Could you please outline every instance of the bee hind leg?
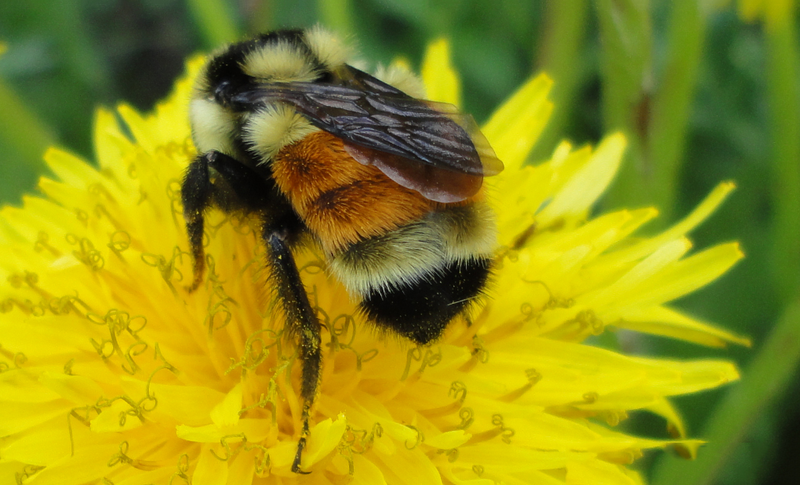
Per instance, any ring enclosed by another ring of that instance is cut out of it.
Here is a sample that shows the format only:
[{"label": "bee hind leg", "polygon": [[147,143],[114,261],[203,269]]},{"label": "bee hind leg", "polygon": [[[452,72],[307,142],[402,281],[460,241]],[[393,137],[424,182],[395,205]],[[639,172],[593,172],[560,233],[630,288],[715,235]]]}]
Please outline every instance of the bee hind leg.
[{"label": "bee hind leg", "polygon": [[276,295],[285,315],[287,332],[296,339],[301,367],[301,380],[300,393],[302,400],[302,412],[301,417],[302,427],[292,468],[295,473],[307,473],[300,469],[302,454],[309,435],[309,422],[311,409],[320,383],[322,362],[320,323],[312,307],[287,241],[285,232],[266,225],[263,234],[267,250],[270,274]]}]

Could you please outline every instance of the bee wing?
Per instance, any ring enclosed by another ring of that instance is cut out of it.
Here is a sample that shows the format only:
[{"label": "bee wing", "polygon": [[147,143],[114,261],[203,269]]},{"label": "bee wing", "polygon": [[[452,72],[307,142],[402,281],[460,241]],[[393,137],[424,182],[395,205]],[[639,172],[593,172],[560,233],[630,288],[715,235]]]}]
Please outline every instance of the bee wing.
[{"label": "bee wing", "polygon": [[398,184],[418,191],[428,199],[441,202],[456,202],[474,195],[480,188],[483,176],[493,175],[502,171],[502,164],[470,116],[460,113],[454,106],[413,98],[367,74],[348,66],[337,83],[316,83],[306,82],[262,84],[255,88],[243,90],[232,97],[233,102],[248,106],[278,101],[290,104],[319,128],[343,139],[348,153],[361,163],[374,165]]}]

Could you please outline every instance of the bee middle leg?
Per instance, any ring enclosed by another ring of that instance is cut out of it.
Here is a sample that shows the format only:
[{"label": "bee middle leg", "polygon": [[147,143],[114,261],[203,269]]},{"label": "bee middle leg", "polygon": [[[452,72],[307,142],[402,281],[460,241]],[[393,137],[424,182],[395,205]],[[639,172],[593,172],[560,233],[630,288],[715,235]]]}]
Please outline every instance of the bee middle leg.
[{"label": "bee middle leg", "polygon": [[322,366],[321,325],[312,307],[287,241],[285,231],[277,230],[265,225],[264,238],[267,249],[271,279],[278,299],[283,308],[288,332],[297,339],[301,372],[300,395],[302,399],[302,412],[301,417],[302,427],[292,468],[294,473],[307,473],[300,469],[302,454],[309,435],[309,421],[311,409],[320,383]]}]

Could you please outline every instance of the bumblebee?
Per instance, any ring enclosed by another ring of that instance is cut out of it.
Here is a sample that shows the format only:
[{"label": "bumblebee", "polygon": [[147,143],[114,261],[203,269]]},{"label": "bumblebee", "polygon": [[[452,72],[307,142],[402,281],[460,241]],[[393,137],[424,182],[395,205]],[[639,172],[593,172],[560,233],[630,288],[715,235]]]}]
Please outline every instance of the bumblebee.
[{"label": "bumblebee", "polygon": [[419,81],[411,75],[391,71],[383,81],[346,63],[347,48],[328,31],[319,28],[276,31],[225,47],[211,55],[197,81],[190,104],[191,133],[199,154],[188,166],[182,184],[182,200],[193,264],[192,292],[202,283],[205,267],[203,241],[205,212],[211,207],[256,216],[260,222],[270,285],[285,316],[286,334],[296,342],[301,369],[302,426],[292,470],[301,474],[301,457],[308,435],[311,409],[321,378],[321,325],[311,305],[292,254],[302,245],[315,244],[324,255],[328,272],[345,285],[365,317],[378,328],[423,345],[436,340],[454,318],[465,313],[484,288],[489,277],[496,236],[492,212],[484,200],[482,178],[499,173],[504,168],[470,117],[458,112],[453,106],[420,99]]}]

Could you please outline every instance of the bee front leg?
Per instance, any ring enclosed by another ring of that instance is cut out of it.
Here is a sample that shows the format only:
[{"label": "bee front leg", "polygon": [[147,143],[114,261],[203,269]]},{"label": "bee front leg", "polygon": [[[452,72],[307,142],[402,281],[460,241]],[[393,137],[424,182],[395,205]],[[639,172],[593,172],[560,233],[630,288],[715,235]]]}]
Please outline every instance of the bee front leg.
[{"label": "bee front leg", "polygon": [[198,156],[187,168],[181,188],[181,192],[187,231],[193,262],[193,282],[187,289],[191,292],[197,289],[201,283],[205,269],[205,258],[203,246],[204,216],[206,209],[213,205],[227,213],[236,212],[269,214],[273,223],[294,228],[299,226],[299,220],[285,200],[281,198],[273,180],[238,161],[234,158],[219,151],[212,150]]},{"label": "bee front leg", "polygon": [[209,176],[208,165],[215,152],[209,152],[197,156],[187,168],[181,187],[181,194],[184,215],[191,253],[193,260],[193,282],[186,289],[191,292],[195,290],[200,286],[205,269],[205,261],[203,245],[204,221],[204,212],[212,202],[213,187]]},{"label": "bee front leg", "polygon": [[301,369],[301,384],[300,393],[302,400],[302,427],[294,460],[292,466],[292,471],[296,473],[307,473],[300,469],[302,453],[309,435],[309,421],[311,409],[320,383],[322,362],[320,323],[310,303],[295,262],[286,240],[285,231],[277,230],[265,225],[264,232],[272,282],[278,299],[283,309],[289,334],[297,339]]}]

